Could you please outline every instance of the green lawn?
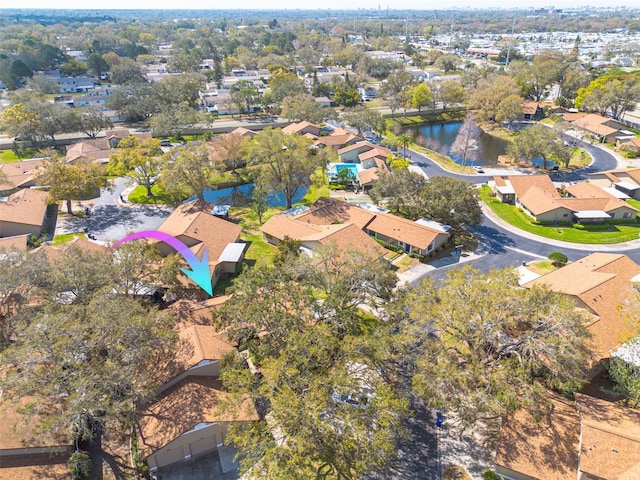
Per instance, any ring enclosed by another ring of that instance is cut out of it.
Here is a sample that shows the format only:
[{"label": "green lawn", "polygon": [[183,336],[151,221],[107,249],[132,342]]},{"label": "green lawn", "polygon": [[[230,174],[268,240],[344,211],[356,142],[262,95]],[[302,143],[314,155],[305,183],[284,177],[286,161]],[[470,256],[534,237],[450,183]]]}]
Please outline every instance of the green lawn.
[{"label": "green lawn", "polygon": [[613,244],[630,241],[640,237],[640,224],[636,223],[622,224],[610,224],[590,226],[547,226],[535,223],[524,213],[518,208],[512,205],[505,204],[490,196],[490,188],[485,185],[480,189],[480,197],[498,216],[512,225],[522,230],[548,238],[569,242],[589,244]]},{"label": "green lawn", "polygon": [[138,204],[171,204],[172,202],[171,198],[167,195],[165,193],[157,183],[152,188],[153,197],[148,197],[146,188],[140,184],[127,196],[127,201]]},{"label": "green lawn", "polygon": [[76,237],[81,238],[86,238],[86,234],[79,232],[77,233],[60,234],[54,236],[52,241],[52,245],[55,246],[61,245],[67,243],[71,241]]},{"label": "green lawn", "polygon": [[453,160],[448,156],[431,149],[415,144],[411,144],[409,148],[423,154],[424,155],[436,162],[444,168],[455,173],[474,174],[474,170],[469,166],[464,167]]},{"label": "green lawn", "polygon": [[629,199],[625,201],[632,206],[640,211],[640,200]]},{"label": "green lawn", "polygon": [[34,158],[38,156],[38,151],[33,149],[29,149],[19,150],[17,155],[14,150],[10,149],[0,150],[0,163],[11,163],[20,161],[24,159]]}]

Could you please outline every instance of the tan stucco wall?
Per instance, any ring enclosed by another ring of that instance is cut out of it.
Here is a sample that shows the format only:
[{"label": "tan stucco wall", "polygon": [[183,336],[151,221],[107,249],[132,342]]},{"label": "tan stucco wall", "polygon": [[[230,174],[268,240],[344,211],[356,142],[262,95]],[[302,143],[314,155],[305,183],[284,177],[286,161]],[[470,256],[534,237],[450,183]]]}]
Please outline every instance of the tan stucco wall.
[{"label": "tan stucco wall", "polygon": [[4,222],[0,222],[0,237],[8,237],[22,235],[26,234],[30,235],[32,234],[38,236],[41,232],[43,226],[28,225],[10,222],[6,222],[2,221]]},{"label": "tan stucco wall", "polygon": [[[572,222],[572,212],[568,209],[563,208],[559,208],[554,210],[535,216],[536,220],[540,222],[552,222],[556,221],[561,222]],[[568,216],[563,216],[566,214]]]},{"label": "tan stucco wall", "polygon": [[197,430],[186,433],[176,439],[147,458],[150,469],[158,468],[172,463],[189,460],[191,456],[216,449],[218,444],[223,443],[227,429],[226,424],[217,423]]},{"label": "tan stucco wall", "polygon": [[498,475],[504,475],[511,479],[516,480],[541,480],[537,477],[532,477],[528,475],[523,474],[502,466],[497,465],[495,470]]}]

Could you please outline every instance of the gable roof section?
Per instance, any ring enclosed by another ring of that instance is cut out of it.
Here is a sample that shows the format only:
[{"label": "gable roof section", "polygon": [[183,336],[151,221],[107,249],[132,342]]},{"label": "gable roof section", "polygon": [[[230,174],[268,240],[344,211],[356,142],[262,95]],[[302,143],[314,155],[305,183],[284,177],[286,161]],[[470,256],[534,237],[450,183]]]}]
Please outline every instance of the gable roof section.
[{"label": "gable roof section", "polygon": [[[367,141],[361,141],[345,147],[337,151],[339,155],[353,151],[357,151],[360,153],[374,149],[376,149],[380,146],[371,143]],[[379,148],[384,148],[383,146]]]},{"label": "gable roof section", "polygon": [[442,232],[406,219],[387,213],[378,213],[371,223],[366,228],[371,231],[424,250],[428,248],[438,235],[449,235]]},{"label": "gable roof section", "polygon": [[556,270],[525,284],[525,286],[544,285],[553,291],[573,296],[580,300],[597,317],[592,317],[593,321],[588,325],[588,329],[592,335],[592,342],[602,358],[608,357],[610,351],[621,343],[631,332],[628,322],[619,307],[632,293],[632,286],[631,279],[640,273],[640,266],[625,255],[605,253],[593,253],[560,269]]},{"label": "gable roof section", "polygon": [[610,480],[628,480],[640,478],[640,411],[635,410],[589,396],[575,393],[576,403],[582,419],[582,435],[580,463],[580,470],[585,473]]},{"label": "gable roof section", "polygon": [[44,161],[39,159],[35,160],[30,160],[8,163],[0,163],[0,170],[6,178],[6,183],[0,183],[0,190],[5,190],[11,188],[20,188],[29,185],[37,175],[39,167],[43,165]]},{"label": "gable roof section", "polygon": [[375,216],[375,213],[336,199],[326,198],[320,198],[310,209],[294,218],[303,222],[319,225],[325,225],[337,222],[345,223],[350,222],[363,229],[368,225]]},{"label": "gable roof section", "polygon": [[27,189],[22,189],[8,197],[6,201],[0,202],[0,222],[7,222],[26,225],[38,226],[42,225],[46,214],[48,193],[42,191]]},{"label": "gable roof section", "polygon": [[264,233],[280,240],[287,236],[293,239],[298,239],[314,235],[318,235],[322,230],[319,225],[307,224],[298,220],[292,216],[287,214],[277,214],[272,217],[259,228]]},{"label": "gable roof section", "polygon": [[573,403],[554,394],[549,411],[537,423],[526,409],[520,409],[504,421],[501,428],[495,463],[500,466],[537,479],[575,480],[578,468],[579,451],[580,419]]},{"label": "gable roof section", "polygon": [[324,245],[331,244],[335,244],[339,251],[343,251],[350,247],[360,250],[364,250],[368,251],[377,257],[382,257],[386,253],[385,249],[363,231],[357,225],[350,223],[340,225],[336,225],[338,228],[321,239],[320,243]]},{"label": "gable roof section", "polygon": [[536,185],[526,190],[523,196],[518,195],[518,199],[522,205],[534,215],[538,215],[561,208],[568,208],[561,203],[562,199],[555,196],[551,196],[545,191],[540,188]]},{"label": "gable roof section", "polygon": [[311,127],[319,132],[320,126],[307,121],[302,121],[297,123],[293,123],[288,125],[282,129],[283,133],[290,134],[300,133],[307,128]]},{"label": "gable roof section", "polygon": [[259,420],[251,401],[246,399],[236,415],[220,407],[229,397],[222,389],[222,385],[219,380],[208,377],[189,377],[165,392],[160,399],[141,412],[139,419],[139,447],[141,458],[145,458],[201,423],[244,421]]},{"label": "gable roof section", "polygon": [[518,198],[522,198],[530,188],[536,187],[543,192],[549,197],[554,198],[561,198],[548,175],[516,175],[506,177],[506,183],[510,183],[515,191]]},{"label": "gable roof section", "polygon": [[[196,244],[190,248],[197,254],[206,246],[208,250],[209,259],[213,261],[218,259],[227,244],[236,242],[243,227],[210,214],[197,208],[197,201],[181,204],[165,221],[158,230],[176,237],[185,236],[195,240]],[[211,210],[210,206],[204,210]]]},{"label": "gable roof section", "polygon": [[572,123],[582,129],[602,136],[606,136],[617,132],[620,129],[606,125],[607,123],[612,121],[612,119],[596,114],[588,114],[573,121]]}]

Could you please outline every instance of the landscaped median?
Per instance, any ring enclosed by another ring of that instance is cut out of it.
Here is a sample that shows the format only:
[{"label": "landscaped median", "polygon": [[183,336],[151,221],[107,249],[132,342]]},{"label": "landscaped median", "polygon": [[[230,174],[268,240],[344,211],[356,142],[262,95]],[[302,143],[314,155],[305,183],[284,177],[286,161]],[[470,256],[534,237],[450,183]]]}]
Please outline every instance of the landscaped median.
[{"label": "landscaped median", "polygon": [[484,184],[479,191],[479,195],[483,202],[500,218],[517,228],[544,237],[573,243],[594,244],[614,244],[638,239],[640,235],[640,224],[635,222],[629,223],[606,222],[602,225],[574,225],[562,226],[544,225],[534,221],[519,208],[509,204],[503,203],[491,196],[491,188]]}]

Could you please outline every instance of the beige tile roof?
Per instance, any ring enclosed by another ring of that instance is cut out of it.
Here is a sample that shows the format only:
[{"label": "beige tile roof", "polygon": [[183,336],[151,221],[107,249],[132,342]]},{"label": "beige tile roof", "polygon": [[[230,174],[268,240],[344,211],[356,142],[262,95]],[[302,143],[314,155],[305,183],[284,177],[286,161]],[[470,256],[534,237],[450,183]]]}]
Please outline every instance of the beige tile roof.
[{"label": "beige tile roof", "polygon": [[7,201],[0,202],[0,222],[9,222],[19,224],[35,226],[42,225],[46,214],[48,193],[42,191],[27,189],[22,189],[8,197]]},{"label": "beige tile roof", "polygon": [[66,156],[65,158],[67,162],[72,162],[77,159],[84,158],[93,160],[107,158],[113,153],[115,153],[119,150],[111,149],[107,138],[96,138],[98,139],[87,140],[83,140],[67,147]]},{"label": "beige tile roof", "polygon": [[575,121],[584,117],[588,114],[583,112],[578,112],[574,113],[572,112],[568,112],[563,114],[564,119],[568,122],[575,122]]},{"label": "beige tile roof", "polygon": [[[348,152],[356,150],[368,151],[373,149],[378,150],[376,149],[381,149],[388,150],[388,149],[366,141],[361,141],[338,150],[338,154],[341,155]],[[389,155],[391,152],[389,151]]]},{"label": "beige tile roof", "polygon": [[316,145],[322,145],[334,147],[343,146],[352,141],[360,137],[352,133],[348,133],[343,135],[337,135],[333,134],[325,136],[316,137],[315,142]]},{"label": "beige tile roof", "polygon": [[576,402],[582,418],[582,436],[580,466],[582,472],[610,480],[637,480],[640,476],[640,411],[629,408],[582,394],[575,394]]},{"label": "beige tile roof", "polygon": [[206,206],[204,211],[197,207],[197,202],[193,201],[179,206],[165,221],[158,230],[176,237],[187,237],[196,242],[191,249],[197,254],[206,246],[208,250],[209,261],[215,262],[229,243],[237,242],[243,227],[226,220],[216,217],[208,213],[213,206]]},{"label": "beige tile roof", "polygon": [[576,297],[580,304],[598,317],[587,326],[592,336],[592,342],[601,359],[608,357],[611,350],[628,338],[632,331],[620,307],[634,292],[631,279],[640,273],[640,267],[624,254],[593,253],[577,261],[525,284],[524,286],[545,285],[552,290]]},{"label": "beige tile roof", "polygon": [[539,107],[539,106],[538,102],[532,101],[526,101],[521,104],[521,106],[522,112],[525,114],[534,115]]},{"label": "beige tile roof", "polygon": [[426,249],[441,232],[394,215],[382,213],[375,213],[336,199],[321,198],[317,201],[311,209],[296,216],[281,214],[273,217],[261,227],[262,231],[281,240],[285,235],[301,240],[318,240],[336,232],[340,229],[342,224],[351,223],[361,229],[379,233],[422,249]]},{"label": "beige tile roof", "polygon": [[36,178],[38,173],[38,169],[43,165],[44,161],[39,159],[37,160],[30,160],[8,163],[0,163],[0,170],[7,178],[6,183],[0,183],[0,190],[7,190],[11,188],[18,188],[32,185],[34,178]]},{"label": "beige tile roof", "polygon": [[190,324],[201,325],[210,325],[212,318],[212,311],[217,308],[223,305],[231,296],[228,295],[224,296],[210,297],[203,301],[199,301],[183,299],[176,301],[169,306],[169,310],[177,316],[179,321]]},{"label": "beige tile roof", "polygon": [[350,223],[339,226],[342,227],[337,229],[319,241],[322,245],[334,244],[338,249],[338,251],[344,251],[349,248],[353,248],[370,252],[373,256],[378,257],[384,256],[386,252],[384,248],[354,224]]},{"label": "beige tile roof", "polygon": [[139,437],[138,444],[141,456],[145,458],[174,440],[200,423],[244,421],[259,420],[250,400],[246,400],[237,414],[225,410],[222,406],[229,398],[227,394],[222,391],[222,386],[219,380],[208,377],[199,377],[193,376],[188,378],[167,390],[159,400],[140,413],[139,422]]},{"label": "beige tile roof", "polygon": [[537,424],[527,410],[521,409],[504,421],[500,431],[499,440],[495,462],[497,466],[501,466],[529,476],[533,479],[548,480],[577,480],[580,425],[580,419],[573,402],[553,394],[550,410]]}]

